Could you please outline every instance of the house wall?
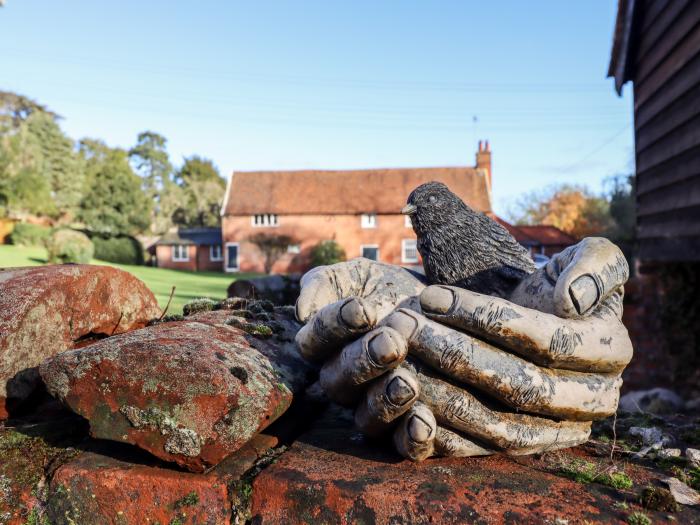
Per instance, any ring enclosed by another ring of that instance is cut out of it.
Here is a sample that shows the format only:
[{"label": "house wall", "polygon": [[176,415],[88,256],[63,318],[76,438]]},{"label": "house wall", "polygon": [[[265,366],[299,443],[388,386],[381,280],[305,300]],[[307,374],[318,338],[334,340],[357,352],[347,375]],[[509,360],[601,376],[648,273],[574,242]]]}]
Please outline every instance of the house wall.
[{"label": "house wall", "polygon": [[377,228],[361,228],[361,215],[279,215],[277,227],[253,227],[250,216],[224,216],[222,224],[222,232],[224,243],[239,243],[239,270],[244,272],[253,271],[263,271],[264,258],[257,248],[246,240],[251,236],[258,233],[283,234],[292,236],[300,245],[300,254],[285,254],[272,268],[273,273],[301,272],[308,269],[311,249],[322,240],[335,240],[344,250],[348,259],[361,256],[361,245],[379,245],[379,261],[394,264],[405,264],[401,261],[402,239],[416,239],[413,229],[405,226],[405,216],[398,215],[377,215]]},{"label": "house wall", "polygon": [[222,271],[223,267],[223,261],[210,261],[210,251],[208,245],[197,246],[193,245],[188,246],[189,261],[172,261],[172,246],[164,245],[156,245],[156,251],[157,265],[161,268],[165,268],[192,271]]},{"label": "house wall", "polygon": [[638,25],[639,31],[634,54],[635,62],[633,67],[638,219],[637,226],[641,259],[650,261],[700,260],[700,2],[644,0]]},{"label": "house wall", "polygon": [[188,246],[189,261],[172,261],[172,246],[166,245],[156,245],[156,252],[157,266],[161,268],[165,268],[182,270],[195,271],[196,269],[196,259],[197,247],[193,245]]},{"label": "house wall", "polygon": [[212,261],[210,257],[210,245],[201,245],[197,247],[198,271],[223,271],[223,247],[222,250],[222,260],[216,261]]}]

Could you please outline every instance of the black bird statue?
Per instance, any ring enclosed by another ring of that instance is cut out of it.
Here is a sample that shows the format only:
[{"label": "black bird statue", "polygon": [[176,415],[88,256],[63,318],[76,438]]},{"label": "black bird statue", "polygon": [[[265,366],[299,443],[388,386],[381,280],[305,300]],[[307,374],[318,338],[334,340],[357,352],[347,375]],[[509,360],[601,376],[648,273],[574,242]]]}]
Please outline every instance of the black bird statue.
[{"label": "black bird statue", "polygon": [[417,247],[422,257],[427,278],[431,284],[455,285],[480,293],[502,297],[507,297],[523,277],[535,270],[535,265],[527,250],[516,241],[507,230],[484,214],[476,212],[468,206],[443,183],[429,182],[419,186],[410,195],[402,213],[410,216],[411,222],[418,239]]}]

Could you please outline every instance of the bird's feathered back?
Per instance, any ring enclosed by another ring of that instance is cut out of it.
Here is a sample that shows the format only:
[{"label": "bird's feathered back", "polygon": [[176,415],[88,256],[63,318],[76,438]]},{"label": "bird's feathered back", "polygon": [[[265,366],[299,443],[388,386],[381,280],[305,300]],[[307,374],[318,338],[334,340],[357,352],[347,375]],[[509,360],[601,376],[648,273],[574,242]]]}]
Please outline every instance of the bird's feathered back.
[{"label": "bird's feathered back", "polygon": [[535,270],[535,266],[527,250],[518,243],[505,228],[485,215],[474,211],[442,183],[430,182],[417,187],[408,197],[408,205],[414,207],[411,212],[411,221],[418,238],[417,246],[423,260],[427,278],[432,284],[444,284],[460,286],[475,291],[492,295],[505,296],[515,287],[520,279]]}]

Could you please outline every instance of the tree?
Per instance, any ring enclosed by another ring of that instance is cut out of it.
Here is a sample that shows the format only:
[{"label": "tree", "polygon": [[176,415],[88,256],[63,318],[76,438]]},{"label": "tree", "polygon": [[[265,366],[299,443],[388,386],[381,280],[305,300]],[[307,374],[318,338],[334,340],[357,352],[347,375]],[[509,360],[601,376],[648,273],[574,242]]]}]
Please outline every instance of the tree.
[{"label": "tree", "polygon": [[49,110],[46,106],[42,105],[27,97],[11,92],[0,90],[0,131],[4,128],[18,128],[22,122],[26,121],[33,113],[42,113],[55,120],[60,118],[57,114]]},{"label": "tree", "polygon": [[610,188],[609,192],[610,212],[614,225],[610,235],[610,239],[622,242],[633,242],[636,236],[636,217],[635,184],[636,180],[634,175],[618,175],[611,178],[606,181]]},{"label": "tree", "polygon": [[184,225],[202,227],[210,226],[214,227],[220,225],[220,211],[226,184],[211,160],[205,159],[197,156],[193,156],[187,159],[176,175],[175,180],[184,192],[184,205],[178,213],[180,223]]},{"label": "tree", "polygon": [[96,233],[133,235],[142,232],[149,226],[152,202],[141,190],[141,180],[132,170],[128,160],[127,151],[110,148],[100,141],[90,140],[82,140],[80,149],[81,155],[85,162],[88,189],[81,205],[81,217],[88,229]]},{"label": "tree", "polygon": [[144,186],[144,191],[151,197],[155,198],[164,184],[170,180],[173,168],[166,150],[165,149],[167,141],[163,136],[151,131],[146,131],[139,134],[137,138],[137,144],[128,151],[129,159],[134,166],[137,173],[142,177]]},{"label": "tree", "polygon": [[145,193],[153,201],[154,205],[151,221],[151,230],[155,233],[162,233],[168,230],[173,223],[173,215],[180,205],[183,199],[182,191],[173,181],[173,168],[166,150],[167,139],[155,132],[145,131],[138,135],[137,144],[129,150],[129,158],[137,173],[141,176]]},{"label": "tree", "polygon": [[248,237],[248,241],[255,245],[262,253],[265,259],[264,264],[264,270],[267,274],[271,273],[272,268],[275,262],[280,259],[283,254],[287,251],[289,245],[295,243],[290,236],[281,234],[267,234],[262,232]]},{"label": "tree", "polygon": [[49,183],[54,204],[60,214],[72,218],[77,214],[80,202],[83,196],[85,180],[83,167],[76,154],[73,142],[60,128],[53,117],[42,111],[31,113],[26,122],[29,134],[38,146],[41,156],[40,175]]},{"label": "tree", "polygon": [[523,196],[517,205],[517,210],[511,214],[516,224],[531,225],[542,224],[554,226],[578,238],[594,235],[599,235],[608,231],[612,224],[612,219],[610,215],[609,204],[605,198],[594,195],[584,187],[565,185],[551,187],[542,192],[532,192]]},{"label": "tree", "polygon": [[57,123],[59,117],[44,106],[24,96],[0,90],[0,192],[3,196],[4,213],[19,216],[30,214],[54,217],[60,215],[70,218],[75,214],[82,194],[83,184],[82,170],[77,160],[73,143],[63,132]]}]

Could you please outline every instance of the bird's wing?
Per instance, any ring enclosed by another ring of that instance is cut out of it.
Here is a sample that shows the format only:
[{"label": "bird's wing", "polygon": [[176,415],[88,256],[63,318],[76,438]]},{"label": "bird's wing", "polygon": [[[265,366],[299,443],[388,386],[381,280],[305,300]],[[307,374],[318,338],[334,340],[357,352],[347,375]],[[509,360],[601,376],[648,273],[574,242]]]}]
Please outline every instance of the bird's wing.
[{"label": "bird's wing", "polygon": [[534,263],[526,248],[519,244],[515,239],[504,227],[485,216],[481,214],[480,219],[480,226],[489,233],[485,236],[487,241],[492,247],[498,258],[504,265],[525,271],[530,272],[535,269]]}]

